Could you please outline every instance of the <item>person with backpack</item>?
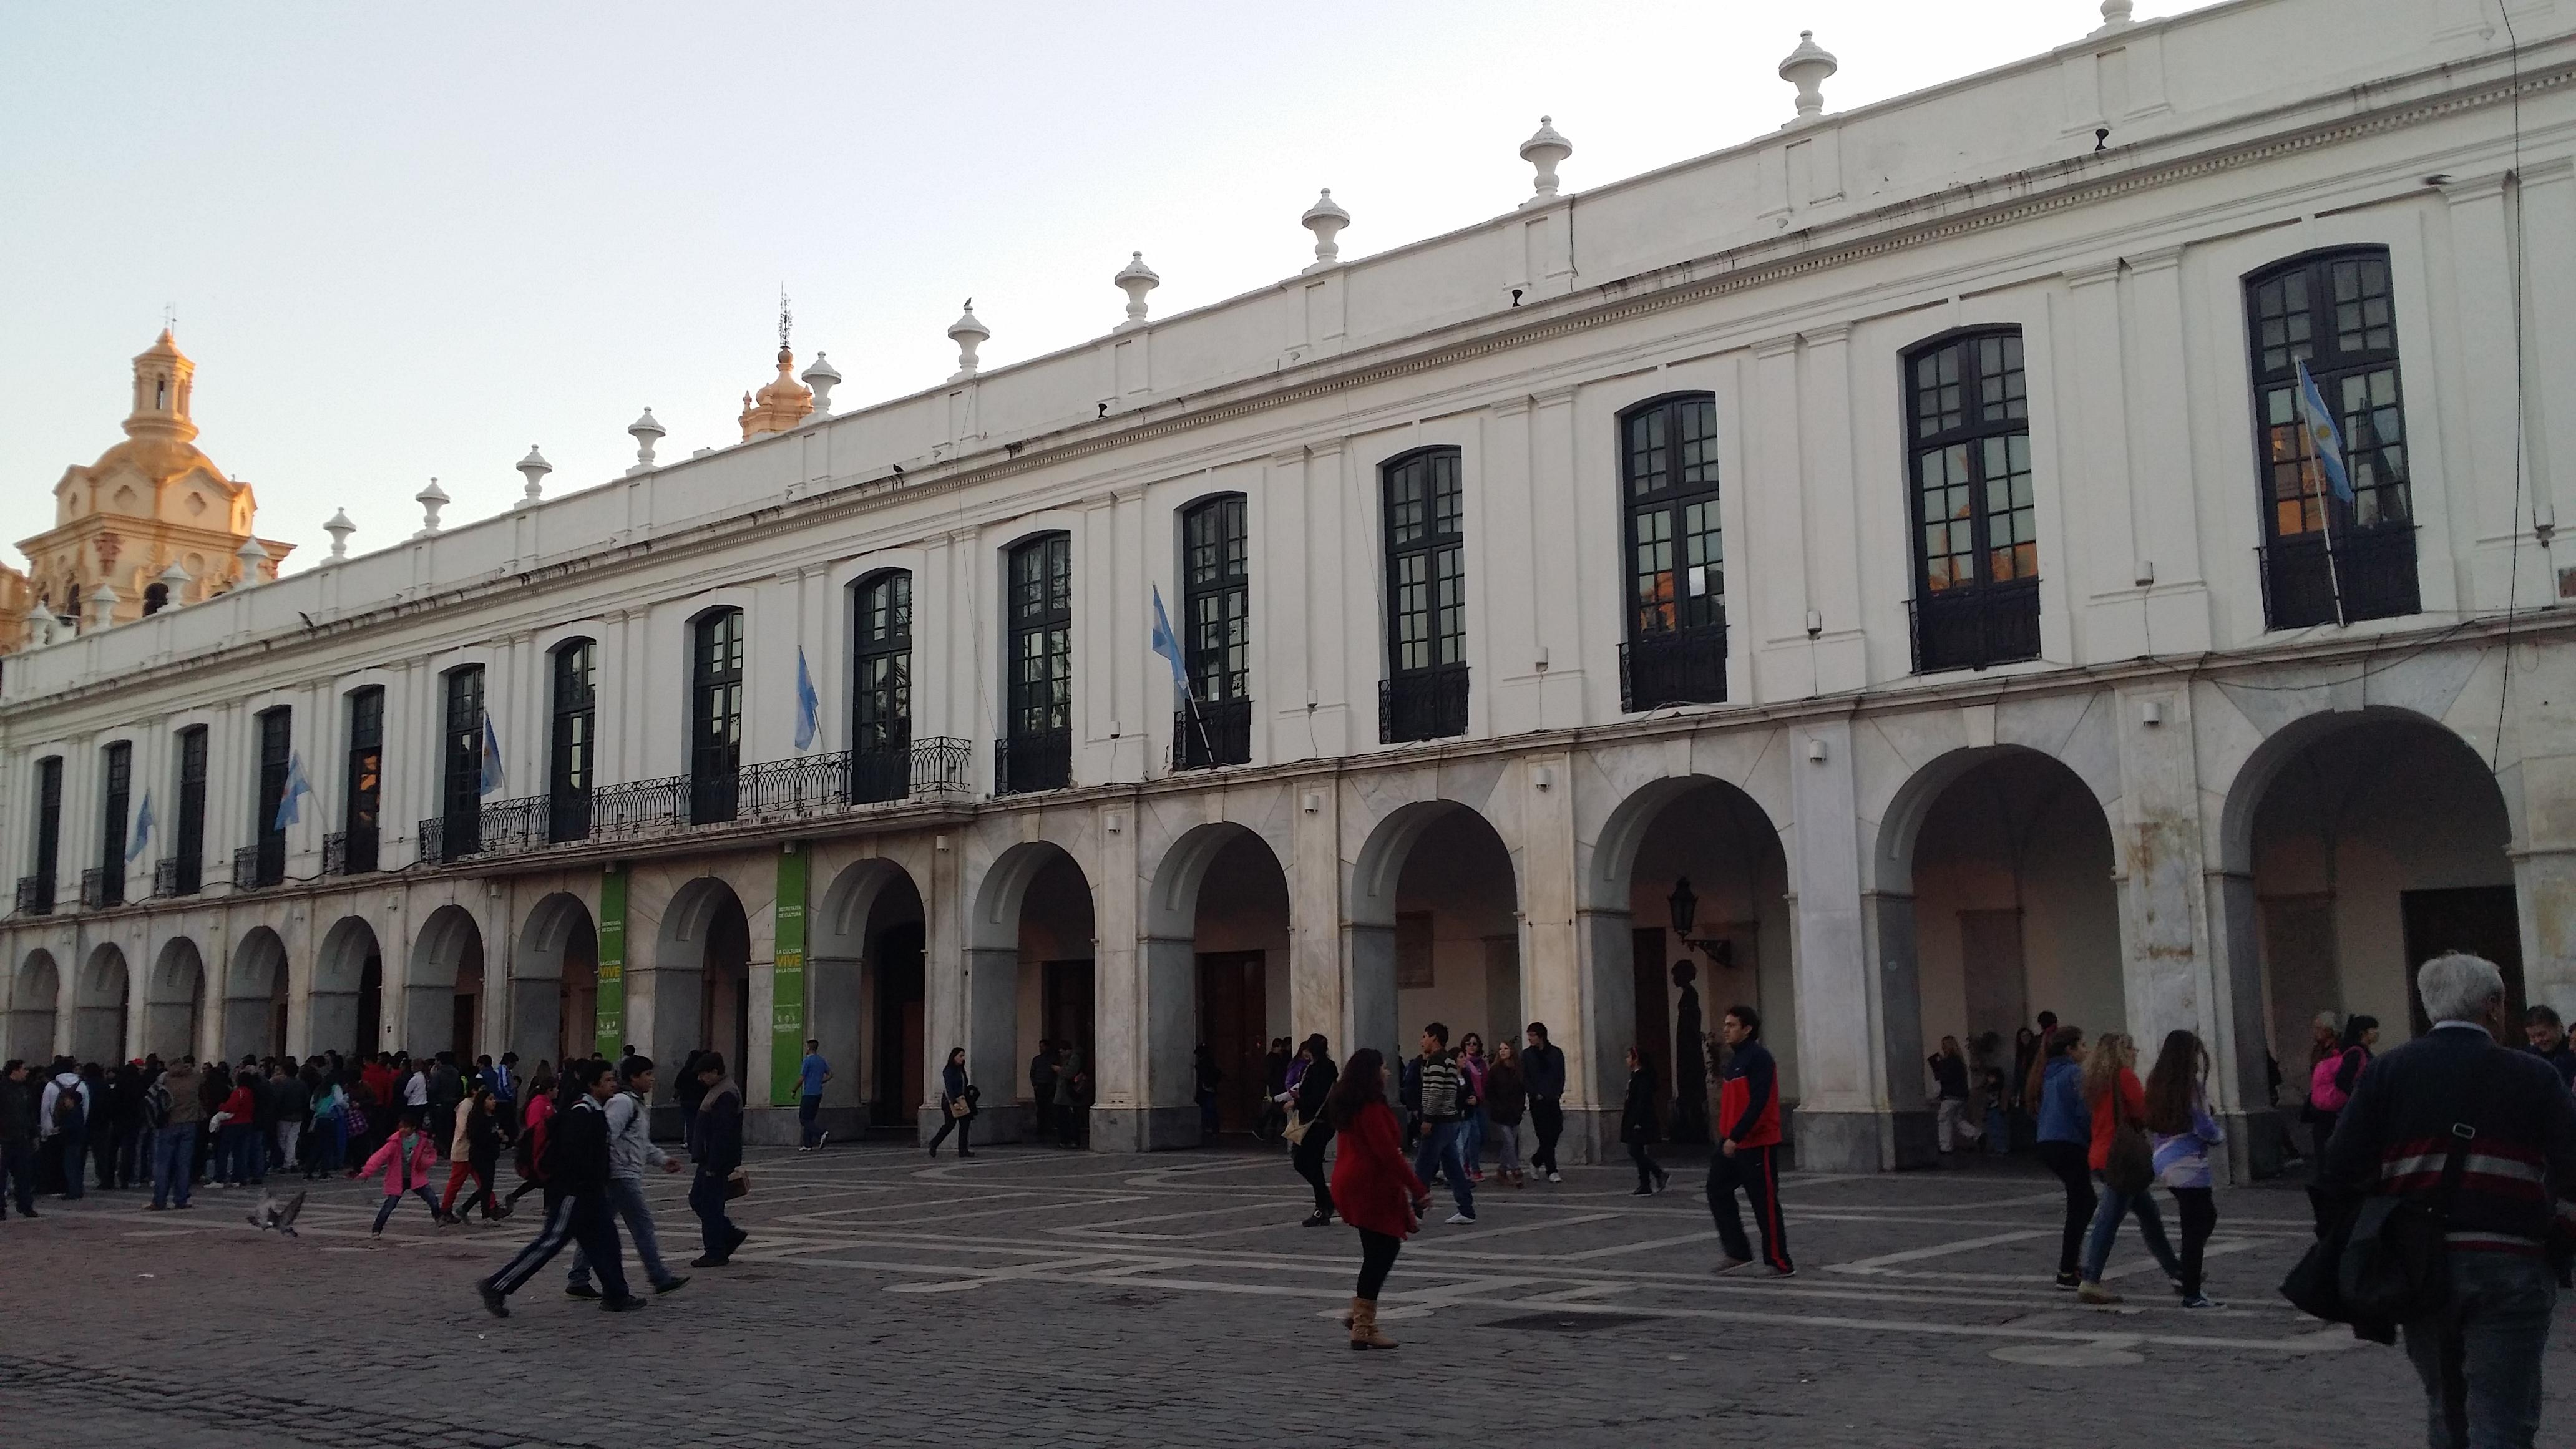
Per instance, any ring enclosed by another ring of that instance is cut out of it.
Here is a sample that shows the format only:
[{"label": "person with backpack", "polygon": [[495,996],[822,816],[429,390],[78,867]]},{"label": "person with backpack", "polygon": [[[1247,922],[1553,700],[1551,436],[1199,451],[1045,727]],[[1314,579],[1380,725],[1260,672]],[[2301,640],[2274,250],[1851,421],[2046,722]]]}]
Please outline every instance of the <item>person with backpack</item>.
[{"label": "person with backpack", "polygon": [[2323,1239],[2333,1227],[2341,1197],[2325,1184],[2323,1168],[2324,1147],[2335,1132],[2340,1114],[2370,1062],[2378,1035],[2377,1018],[2357,1013],[2348,1019],[2332,1053],[2321,1054],[2311,1070],[2309,1093],[2309,1117],[2314,1125],[2317,1163],[2308,1191],[2316,1237]]},{"label": "person with backpack", "polygon": [[69,1201],[83,1198],[91,1089],[84,1083],[69,1057],[59,1057],[54,1062],[51,1078],[43,1092],[40,1107],[44,1151],[48,1152],[63,1185],[59,1195]]},{"label": "person with backpack", "polygon": [[456,1220],[441,1206],[430,1184],[436,1161],[436,1147],[417,1114],[406,1111],[399,1124],[358,1173],[360,1180],[383,1173],[385,1191],[369,1235],[379,1239],[387,1222],[406,1195],[416,1194],[428,1209],[435,1225],[444,1226]]},{"label": "person with backpack", "polygon": [[2424,1389],[2430,1444],[2531,1447],[2541,1413],[2543,1360],[2559,1291],[2545,1248],[2576,1197],[2576,1106],[2549,1062],[2499,1044],[2507,1023],[2505,981],[2498,965],[2477,956],[2451,952],[2426,962],[2417,972],[2417,991],[2432,1028],[2358,1074],[2323,1154],[2319,1181],[2334,1195],[2338,1216],[2358,1198],[2439,1198],[2438,1307],[2400,1322],[2407,1354]]},{"label": "person with backpack", "polygon": [[2187,1029],[2169,1031],[2145,1083],[2143,1123],[2152,1135],[2154,1177],[2175,1197],[2182,1234],[2180,1290],[2187,1310],[2220,1307],[2203,1293],[2202,1271],[2205,1249],[2216,1222],[2209,1149],[2225,1139],[2207,1109],[2206,1086],[2210,1055],[2198,1037]]},{"label": "person with backpack", "polygon": [[2092,1112],[2088,1165],[2101,1188],[2100,1201],[2086,1240],[2077,1301],[2098,1306],[2123,1302],[2100,1281],[2121,1220],[2134,1213],[2148,1250],[2179,1289],[2182,1268],[2167,1238],[2151,1190],[2153,1179],[2152,1150],[2143,1137],[2144,1089],[2134,1071],[2135,1051],[2130,1039],[2122,1033],[2103,1032],[2085,1061],[2082,1076],[2083,1095]]},{"label": "person with backpack", "polygon": [[604,1287],[602,1310],[622,1313],[643,1307],[644,1301],[629,1292],[606,1192],[611,1170],[611,1151],[603,1103],[617,1091],[612,1077],[587,1060],[566,1062],[563,1076],[574,1089],[572,1104],[548,1117],[547,1140],[538,1166],[546,1183],[546,1218],[537,1236],[498,1272],[478,1282],[477,1291],[487,1311],[497,1318],[509,1316],[507,1300],[569,1242],[578,1242]]},{"label": "person with backpack", "polygon": [[[649,1165],[669,1174],[680,1171],[682,1164],[650,1141],[648,1128],[655,1069],[651,1058],[629,1055],[618,1069],[620,1089],[604,1105],[610,1148],[610,1172],[605,1189],[610,1212],[622,1223],[646,1276],[658,1295],[675,1291],[691,1280],[669,1271],[659,1254],[656,1225],[644,1192],[644,1171]],[[595,1299],[601,1296],[593,1286],[588,1251],[578,1245],[565,1290],[570,1298]]]}]

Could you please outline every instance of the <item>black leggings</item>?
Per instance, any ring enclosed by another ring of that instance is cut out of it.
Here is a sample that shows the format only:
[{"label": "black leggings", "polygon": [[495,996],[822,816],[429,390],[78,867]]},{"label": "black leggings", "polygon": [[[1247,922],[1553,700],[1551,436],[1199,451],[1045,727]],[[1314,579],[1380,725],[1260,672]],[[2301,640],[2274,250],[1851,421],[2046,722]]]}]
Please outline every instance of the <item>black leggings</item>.
[{"label": "black leggings", "polygon": [[2042,1161],[2063,1184],[2067,1200],[2058,1273],[2062,1276],[2078,1274],[2081,1246],[2099,1200],[2090,1180],[2087,1145],[2063,1141],[2041,1141],[2036,1145]]},{"label": "black leggings", "polygon": [[1666,1175],[1665,1171],[1650,1155],[1647,1144],[1643,1142],[1633,1142],[1629,1145],[1629,1154],[1636,1168],[1639,1188],[1649,1188]]},{"label": "black leggings", "polygon": [[2213,1232],[2216,1220],[2212,1188],[2172,1188],[2178,1209],[2182,1236],[2181,1255],[2183,1291],[2185,1298],[2200,1296],[2202,1289],[2202,1266],[2205,1247]]},{"label": "black leggings", "polygon": [[959,1155],[963,1155],[968,1151],[972,1116],[964,1117],[948,1116],[928,1144],[929,1153],[934,1156],[942,1142],[954,1131],[957,1135]]},{"label": "black leggings", "polygon": [[508,1207],[515,1204],[518,1199],[532,1192],[541,1190],[543,1184],[541,1180],[534,1178],[527,1178],[512,1190],[503,1201],[503,1206]]},{"label": "black leggings", "polygon": [[1532,1170],[1545,1173],[1555,1173],[1558,1168],[1556,1149],[1563,1123],[1561,1106],[1557,1098],[1533,1098],[1529,1105],[1529,1116],[1536,1138],[1536,1144],[1528,1162]]},{"label": "black leggings", "polygon": [[1362,1248],[1362,1264],[1356,1288],[1356,1298],[1374,1304],[1397,1258],[1402,1242],[1400,1238],[1362,1228],[1358,1230]]},{"label": "black leggings", "polygon": [[1327,1178],[1323,1169],[1324,1153],[1334,1134],[1332,1126],[1326,1121],[1316,1121],[1292,1150],[1292,1166],[1313,1188],[1316,1213],[1326,1216],[1332,1215],[1334,1209]]}]

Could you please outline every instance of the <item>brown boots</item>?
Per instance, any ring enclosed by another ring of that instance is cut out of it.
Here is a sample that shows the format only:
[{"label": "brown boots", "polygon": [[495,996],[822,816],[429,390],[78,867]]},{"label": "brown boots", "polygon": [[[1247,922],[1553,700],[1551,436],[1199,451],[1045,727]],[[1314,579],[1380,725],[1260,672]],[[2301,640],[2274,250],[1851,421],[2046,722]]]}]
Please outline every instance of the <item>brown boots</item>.
[{"label": "brown boots", "polygon": [[1352,1302],[1348,1323],[1350,1330],[1350,1347],[1355,1351],[1398,1348],[1397,1342],[1381,1333],[1377,1326],[1377,1305],[1375,1301],[1355,1298]]}]

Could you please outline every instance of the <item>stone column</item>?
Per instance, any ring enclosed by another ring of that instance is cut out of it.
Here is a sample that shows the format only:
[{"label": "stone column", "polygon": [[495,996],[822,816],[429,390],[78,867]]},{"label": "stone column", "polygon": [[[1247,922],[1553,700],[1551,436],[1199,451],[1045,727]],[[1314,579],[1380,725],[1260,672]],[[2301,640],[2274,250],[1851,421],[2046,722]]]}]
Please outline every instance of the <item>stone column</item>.
[{"label": "stone column", "polygon": [[1615,1151],[1626,1076],[1624,1051],[1635,1031],[1633,913],[1621,908],[1585,908],[1578,915],[1572,943],[1581,956],[1572,983],[1576,1000],[1563,1004],[1553,995],[1541,994],[1529,1003],[1530,1018],[1549,1024],[1552,1041],[1566,1057],[1565,1134],[1559,1149],[1560,1160],[1596,1162]]},{"label": "stone column", "polygon": [[962,1044],[967,1048],[969,1077],[981,1091],[975,1137],[983,1141],[1016,1142],[1026,1136],[1028,1110],[1016,1103],[1021,1066],[1018,1060],[1018,986],[1020,959],[1017,947],[969,947],[962,951],[963,1033],[931,1051],[934,1083],[921,1114],[930,1133],[939,1126],[937,1074],[951,1046]]},{"label": "stone column", "polygon": [[[1566,1127],[1559,1154],[1580,1161],[1595,1160],[1599,1143],[1617,1138],[1615,1113],[1624,1093],[1624,1069],[1618,1084],[1603,1083],[1584,1071],[1604,1059],[1597,1045],[1604,1032],[1629,1031],[1632,1012],[1604,1020],[1597,998],[1598,943],[1586,941],[1587,912],[1579,916],[1571,757],[1552,753],[1526,756],[1510,786],[1521,793],[1523,897],[1520,901],[1520,1023],[1492,1022],[1495,1035],[1508,1030],[1516,1043],[1528,1019],[1547,1021],[1553,1039],[1567,1051]],[[1606,1059],[1621,1062],[1616,1047]],[[1606,959],[1625,962],[1625,954]]]},{"label": "stone column", "polygon": [[1291,817],[1291,858],[1285,865],[1290,897],[1290,1013],[1293,1031],[1299,1041],[1314,1033],[1326,1034],[1337,1062],[1361,1043],[1352,1041],[1345,1006],[1339,826],[1339,791],[1333,778],[1323,777],[1300,782],[1294,790],[1295,809]]},{"label": "stone column", "polygon": [[[916,1083],[916,1118],[925,1139],[941,1125],[938,1104],[942,1070],[949,1050],[958,1045],[969,1046],[971,1063],[974,1043],[969,1041],[964,940],[965,905],[959,837],[935,835],[926,878],[918,883],[923,895],[925,947],[923,1080]],[[1015,1049],[1006,1031],[1002,1040],[1006,1058]],[[1004,1091],[999,1098],[1006,1104],[1012,1095]]]},{"label": "stone column", "polygon": [[1197,1120],[1189,1109],[1191,1048],[1194,1037],[1194,944],[1189,938],[1144,937],[1137,898],[1149,884],[1140,878],[1132,804],[1119,801],[1100,806],[1097,815],[1099,853],[1094,880],[1095,1102],[1090,1117],[1094,1150],[1139,1151],[1198,1145]]}]

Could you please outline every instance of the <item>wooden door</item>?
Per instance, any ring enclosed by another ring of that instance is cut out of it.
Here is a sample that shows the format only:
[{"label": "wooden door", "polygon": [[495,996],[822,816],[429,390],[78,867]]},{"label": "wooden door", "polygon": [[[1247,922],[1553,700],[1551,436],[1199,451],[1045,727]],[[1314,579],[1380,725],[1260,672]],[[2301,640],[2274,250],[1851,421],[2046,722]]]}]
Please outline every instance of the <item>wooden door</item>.
[{"label": "wooden door", "polygon": [[1667,936],[1663,928],[1637,928],[1632,933],[1633,971],[1635,999],[1633,1043],[1653,1069],[1659,1099],[1669,1097],[1673,1092],[1671,1011],[1667,970]]},{"label": "wooden door", "polygon": [[2510,885],[2408,891],[2399,895],[2406,953],[2407,995],[2414,1033],[2421,1036],[2431,1025],[2413,985],[2414,972],[2425,961],[2450,951],[2467,951],[2499,965],[2506,986],[2506,1045],[2521,1045],[2520,1017],[2526,1005],[2515,889]]},{"label": "wooden door", "polygon": [[875,1125],[891,1127],[917,1126],[917,1107],[926,1091],[924,1025],[924,926],[918,922],[891,927],[879,936],[873,965],[876,988],[871,1120]]},{"label": "wooden door", "polygon": [[1266,1090],[1266,966],[1264,952],[1203,953],[1198,956],[1199,1008],[1197,1042],[1206,1046],[1223,1077],[1218,1089],[1220,1132],[1249,1132],[1257,1122]]},{"label": "wooden door", "polygon": [[1096,1095],[1098,1076],[1094,1026],[1094,967],[1091,959],[1049,961],[1042,965],[1042,1035],[1057,1042],[1071,1042],[1079,1051],[1083,1070],[1091,1075]]}]

